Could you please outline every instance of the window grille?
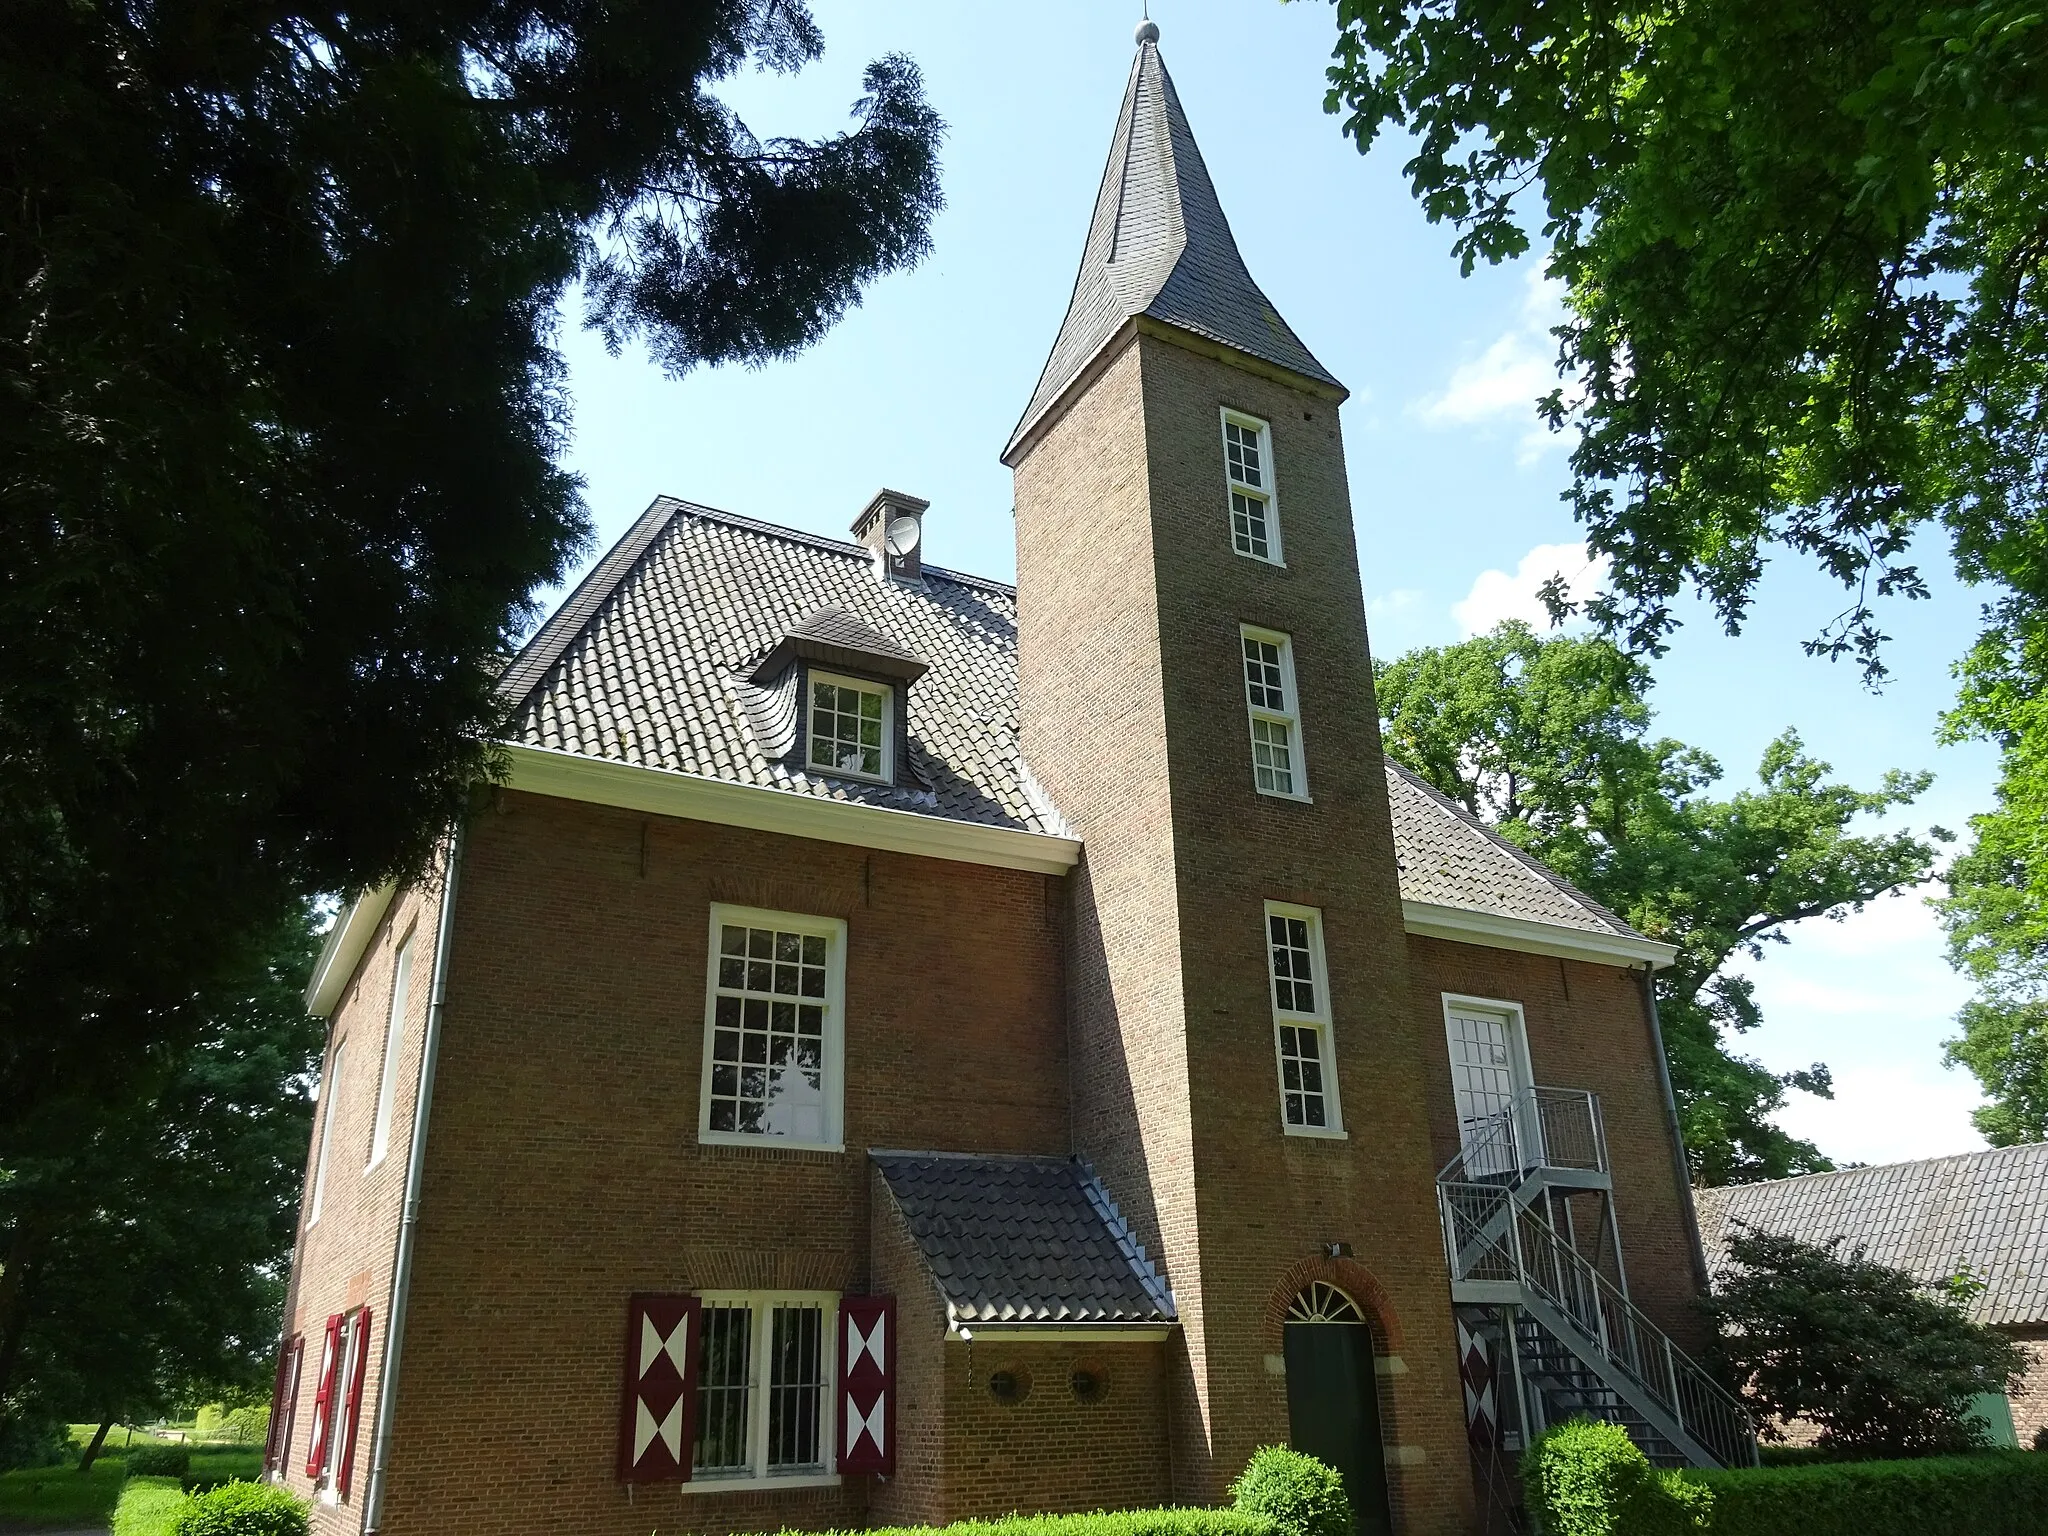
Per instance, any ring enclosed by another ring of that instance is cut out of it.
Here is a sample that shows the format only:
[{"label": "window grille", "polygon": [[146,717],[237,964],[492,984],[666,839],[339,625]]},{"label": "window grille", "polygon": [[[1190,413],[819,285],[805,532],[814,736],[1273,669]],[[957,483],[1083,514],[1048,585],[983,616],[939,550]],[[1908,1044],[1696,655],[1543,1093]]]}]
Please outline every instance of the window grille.
[{"label": "window grille", "polygon": [[1293,675],[1291,642],[1286,635],[1246,628],[1241,631],[1244,676],[1250,724],[1255,786],[1263,794],[1306,799],[1305,765],[1302,760]]},{"label": "window grille", "polygon": [[807,760],[811,766],[837,773],[884,781],[889,771],[888,717],[889,691],[881,685],[865,685],[842,679],[812,676]]},{"label": "window grille", "polygon": [[824,1038],[828,996],[828,940],[824,935],[725,922],[719,928],[708,1119],[708,1129],[821,1143],[826,1139]]},{"label": "window grille", "polygon": [[1225,412],[1223,419],[1223,432],[1232,542],[1237,553],[1276,564],[1281,561],[1278,523],[1273,502],[1268,431],[1264,423]]},{"label": "window grille", "polygon": [[1283,1129],[1294,1134],[1342,1134],[1333,1074],[1329,1001],[1320,930],[1320,915],[1314,909],[1267,903],[1266,930]]}]

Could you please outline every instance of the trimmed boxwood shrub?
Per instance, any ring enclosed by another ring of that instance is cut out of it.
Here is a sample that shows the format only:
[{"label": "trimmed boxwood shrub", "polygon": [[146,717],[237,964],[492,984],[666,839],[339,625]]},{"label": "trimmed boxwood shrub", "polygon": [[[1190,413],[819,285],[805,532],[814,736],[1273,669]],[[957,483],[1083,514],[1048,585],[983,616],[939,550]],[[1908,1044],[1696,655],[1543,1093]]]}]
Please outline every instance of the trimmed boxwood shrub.
[{"label": "trimmed boxwood shrub", "polygon": [[278,1486],[235,1480],[189,1498],[170,1526],[170,1536],[308,1536],[307,1504]]},{"label": "trimmed boxwood shrub", "polygon": [[1283,1536],[1272,1519],[1231,1509],[1166,1508],[1067,1515],[1011,1516],[995,1520],[958,1522],[944,1527],[880,1528],[863,1532],[860,1536]]},{"label": "trimmed boxwood shrub", "polygon": [[172,1521],[188,1501],[175,1478],[130,1475],[123,1488],[111,1522],[111,1536],[168,1536]]},{"label": "trimmed boxwood shrub", "polygon": [[1574,1419],[1547,1432],[1532,1445],[1521,1463],[1525,1494],[1548,1536],[1670,1536],[1710,1529],[1713,1495],[1705,1489],[1682,1481],[1678,1474],[1656,1470],[1619,1426],[1589,1419]]},{"label": "trimmed boxwood shrub", "polygon": [[1979,1536],[2038,1536],[2048,1529],[2048,1458],[2029,1451],[2007,1451],[1913,1460],[1824,1464],[1682,1474],[1687,1482],[1712,1493],[1714,1536],[1932,1536],[1953,1532]]},{"label": "trimmed boxwood shrub", "polygon": [[129,1447],[122,1454],[130,1476],[169,1477],[183,1477],[190,1469],[191,1449],[184,1444],[148,1444]]},{"label": "trimmed boxwood shrub", "polygon": [[1231,1489],[1237,1511],[1270,1518],[1283,1536],[1350,1536],[1351,1509],[1340,1474],[1313,1457],[1282,1446],[1266,1446],[1257,1450]]}]

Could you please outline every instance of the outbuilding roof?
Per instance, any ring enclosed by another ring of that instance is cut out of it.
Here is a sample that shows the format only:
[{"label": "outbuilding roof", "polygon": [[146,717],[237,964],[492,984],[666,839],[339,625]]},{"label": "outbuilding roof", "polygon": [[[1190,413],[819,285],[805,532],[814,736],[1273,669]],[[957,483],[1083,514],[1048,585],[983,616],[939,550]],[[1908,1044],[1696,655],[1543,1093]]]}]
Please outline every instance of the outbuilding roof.
[{"label": "outbuilding roof", "polygon": [[[1017,596],[1007,585],[926,565],[922,584],[878,580],[869,549],[668,498],[658,499],[539,631],[507,670],[500,686],[510,712],[508,740],[594,758],[813,796],[885,806],[986,826],[1066,834],[1056,808],[1037,787],[1018,749]],[[795,630],[871,649],[883,645],[928,669],[906,691],[910,772],[899,785],[868,784],[805,772],[802,765],[768,755],[748,712],[760,689],[753,679],[765,656]],[[1389,763],[1387,774],[1402,897],[1407,901],[1522,921],[1585,935],[1639,938],[1626,924],[1405,770]]]},{"label": "outbuilding roof", "polygon": [[1933,1283],[1966,1268],[1987,1287],[1970,1305],[1976,1321],[2012,1327],[2048,1324],[2048,1142],[1698,1191],[1696,1201],[1711,1276],[1717,1283],[1729,1266],[1727,1246],[1739,1223],[1815,1244],[1842,1237],[1848,1249],[1863,1248],[1867,1257]]},{"label": "outbuilding roof", "polygon": [[1172,1295],[1091,1168],[1077,1159],[1002,1157],[931,1152],[875,1152],[870,1154],[949,1309],[949,1322],[1165,1325],[1177,1317]]},{"label": "outbuilding roof", "polygon": [[1259,288],[1244,263],[1156,42],[1141,39],[1134,59],[1069,306],[1034,393],[1005,451],[1006,456],[1129,319],[1144,315],[1235,349],[1340,393],[1343,387],[1313,356]]}]

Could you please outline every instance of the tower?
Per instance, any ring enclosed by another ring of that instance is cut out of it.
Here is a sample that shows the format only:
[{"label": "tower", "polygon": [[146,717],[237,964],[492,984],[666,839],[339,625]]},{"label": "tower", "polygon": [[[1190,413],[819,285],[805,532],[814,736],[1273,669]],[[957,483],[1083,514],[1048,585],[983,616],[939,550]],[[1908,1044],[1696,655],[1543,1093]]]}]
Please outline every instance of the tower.
[{"label": "tower", "polygon": [[1394,1506],[1406,1530],[1461,1529],[1469,1508],[1452,1329],[1429,1153],[1422,1034],[1408,993],[1405,946],[1338,412],[1346,392],[1280,317],[1245,268],[1148,23],[1143,24],[1070,304],[1037,387],[1003,456],[1015,484],[1022,750],[1034,773],[1086,844],[1072,887],[1067,981],[1075,1138],[1167,1270],[1182,1324],[1172,1368],[1175,1495],[1214,1500],[1256,1445],[1289,1438],[1281,1322],[1291,1296],[1324,1278],[1372,1313]]}]

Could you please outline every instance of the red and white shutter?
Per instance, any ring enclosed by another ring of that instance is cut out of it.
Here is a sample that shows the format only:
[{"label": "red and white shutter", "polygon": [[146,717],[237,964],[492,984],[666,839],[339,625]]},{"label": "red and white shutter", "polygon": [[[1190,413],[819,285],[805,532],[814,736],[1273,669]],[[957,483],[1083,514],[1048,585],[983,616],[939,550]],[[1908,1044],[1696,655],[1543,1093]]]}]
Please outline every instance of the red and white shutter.
[{"label": "red and white shutter", "polygon": [[345,1427],[345,1438],[338,1448],[339,1456],[335,1484],[340,1496],[348,1495],[355,1445],[360,1436],[361,1408],[366,1373],[371,1315],[370,1309],[364,1306],[354,1314],[350,1350],[352,1369],[346,1387],[346,1412],[340,1421]]},{"label": "red and white shutter", "polygon": [[302,1344],[298,1337],[288,1337],[281,1340],[265,1449],[264,1470],[266,1474],[281,1474],[287,1466],[294,1404],[297,1392],[299,1360]]},{"label": "red and white shutter", "polygon": [[701,1304],[696,1296],[639,1294],[629,1298],[618,1453],[618,1478],[630,1482],[689,1481],[695,1428],[697,1360],[700,1342]]},{"label": "red and white shutter", "polygon": [[338,1371],[342,1329],[346,1314],[334,1314],[327,1318],[317,1383],[305,1470],[308,1477],[318,1477],[323,1468],[332,1415],[335,1380]]},{"label": "red and white shutter", "polygon": [[891,1296],[848,1296],[841,1298],[839,1322],[839,1431],[838,1470],[843,1474],[862,1473],[891,1474],[895,1471],[896,1343],[895,1297]]}]

